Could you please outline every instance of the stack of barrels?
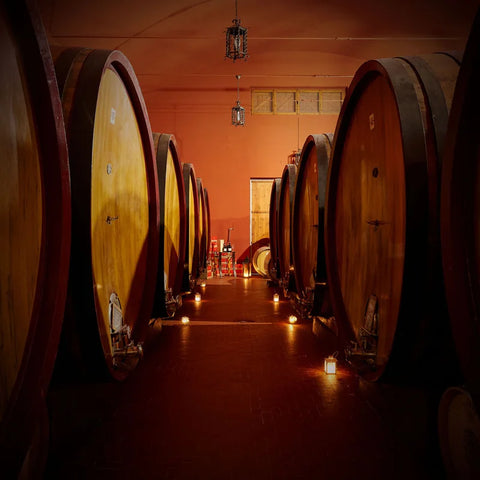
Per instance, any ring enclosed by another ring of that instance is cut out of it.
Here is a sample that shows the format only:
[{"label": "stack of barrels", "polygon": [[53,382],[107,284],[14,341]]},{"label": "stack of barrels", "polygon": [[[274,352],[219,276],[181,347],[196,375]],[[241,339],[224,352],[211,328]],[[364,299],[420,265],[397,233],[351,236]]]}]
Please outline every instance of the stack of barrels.
[{"label": "stack of barrels", "polygon": [[439,408],[440,441],[447,471],[451,478],[476,478],[480,471],[480,308],[478,207],[480,196],[478,163],[480,114],[480,94],[477,87],[480,76],[480,19],[476,17],[464,56],[451,52],[412,57],[390,58],[367,61],[356,72],[343,105],[334,134],[311,135],[305,141],[298,165],[286,165],[281,178],[273,180],[270,210],[270,238],[276,283],[305,318],[314,318],[335,331],[339,350],[343,352],[343,359],[368,380],[431,385],[445,389]]},{"label": "stack of barrels", "polygon": [[293,303],[295,308],[304,318],[314,316],[327,316],[330,309],[325,261],[324,224],[327,178],[333,138],[333,133],[308,136],[303,146],[298,164],[286,164],[281,178],[274,179],[272,186],[269,215],[270,239],[273,270],[271,277],[273,281]]},{"label": "stack of barrels", "polygon": [[181,305],[181,300],[206,273],[210,236],[210,214],[207,190],[196,175],[192,164],[180,162],[174,135],[152,133],[143,96],[131,64],[121,52],[80,48],[50,49],[38,11],[30,0],[21,3],[4,2],[0,5],[2,84],[0,99],[3,120],[1,130],[2,233],[0,237],[0,334],[1,340],[0,377],[0,448],[3,472],[9,477],[30,476],[42,470],[45,461],[48,431],[45,397],[55,367],[60,377],[78,374],[122,380],[134,369],[142,355],[142,343],[152,320],[172,316]]},{"label": "stack of barrels", "polygon": [[440,213],[442,154],[447,133],[448,118],[460,65],[459,56],[452,53],[438,53],[419,57],[392,58],[368,61],[358,69],[350,86],[334,134],[328,133],[307,136],[297,164],[286,164],[281,178],[273,181],[270,207],[271,243],[278,285],[304,318],[335,319],[333,323],[324,321],[338,334],[338,342],[348,361],[369,380],[390,379],[409,381],[417,372],[439,381],[456,376],[456,371],[443,282],[440,239]]}]

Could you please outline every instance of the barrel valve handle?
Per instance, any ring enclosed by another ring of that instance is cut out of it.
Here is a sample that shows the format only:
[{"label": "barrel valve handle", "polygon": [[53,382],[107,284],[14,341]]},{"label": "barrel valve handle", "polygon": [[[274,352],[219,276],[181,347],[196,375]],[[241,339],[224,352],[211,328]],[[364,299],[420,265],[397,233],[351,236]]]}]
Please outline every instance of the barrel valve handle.
[{"label": "barrel valve handle", "polygon": [[141,343],[135,344],[131,336],[131,329],[124,319],[119,297],[115,292],[111,293],[109,303],[109,311],[110,329],[111,343],[113,351],[113,364],[115,368],[121,368],[129,370],[133,369],[138,362],[143,356],[143,348]]},{"label": "barrel valve handle", "polygon": [[364,325],[360,326],[356,341],[350,341],[351,345],[345,349],[345,356],[347,361],[351,364],[358,367],[362,370],[366,367],[371,370],[375,370],[376,366],[378,335],[378,300],[376,295],[373,294],[368,297],[364,318]]}]

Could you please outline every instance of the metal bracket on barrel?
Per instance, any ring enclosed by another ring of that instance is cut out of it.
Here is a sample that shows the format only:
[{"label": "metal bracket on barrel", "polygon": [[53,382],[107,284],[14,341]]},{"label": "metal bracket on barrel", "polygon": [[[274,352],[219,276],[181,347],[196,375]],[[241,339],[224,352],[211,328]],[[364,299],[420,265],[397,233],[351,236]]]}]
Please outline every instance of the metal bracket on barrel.
[{"label": "metal bracket on barrel", "polygon": [[313,289],[308,288],[300,294],[296,293],[291,293],[290,297],[291,297],[294,310],[299,314],[302,319],[310,317],[310,314],[313,303]]},{"label": "metal bracket on barrel", "polygon": [[359,328],[358,337],[358,342],[351,341],[351,346],[345,349],[345,356],[347,361],[354,366],[362,369],[366,366],[372,370],[376,370],[376,364],[378,337],[378,303],[376,295],[371,294],[368,300],[365,312],[365,319],[364,326]]},{"label": "metal bracket on barrel", "polygon": [[109,308],[111,345],[113,350],[113,364],[114,368],[132,369],[143,355],[143,346],[139,343],[136,345],[131,337],[131,331],[130,326],[124,323],[124,319],[119,298],[117,294],[114,292],[110,295]]},{"label": "metal bracket on barrel", "polygon": [[174,296],[171,288],[167,288],[165,292],[165,304],[168,317],[166,318],[172,318],[175,314],[178,309],[182,307],[182,296],[180,295]]}]

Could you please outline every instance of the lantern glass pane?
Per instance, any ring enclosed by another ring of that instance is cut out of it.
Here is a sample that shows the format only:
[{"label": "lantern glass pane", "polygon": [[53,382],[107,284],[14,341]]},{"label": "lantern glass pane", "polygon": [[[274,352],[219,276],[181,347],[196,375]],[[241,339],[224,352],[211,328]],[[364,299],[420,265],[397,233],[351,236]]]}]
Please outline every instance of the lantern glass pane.
[{"label": "lantern glass pane", "polygon": [[336,359],[334,358],[326,358],[324,364],[324,369],[326,374],[336,374]]},{"label": "lantern glass pane", "polygon": [[232,124],[238,126],[238,125],[242,125],[242,127],[245,123],[245,109],[239,105],[232,107]]}]

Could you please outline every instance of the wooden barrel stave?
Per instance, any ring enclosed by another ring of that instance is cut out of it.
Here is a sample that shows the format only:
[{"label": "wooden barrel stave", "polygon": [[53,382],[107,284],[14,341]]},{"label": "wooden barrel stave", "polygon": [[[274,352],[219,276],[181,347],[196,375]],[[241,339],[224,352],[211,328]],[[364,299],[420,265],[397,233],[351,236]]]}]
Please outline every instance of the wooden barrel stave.
[{"label": "wooden barrel stave", "polygon": [[152,317],[171,317],[179,307],[182,281],[186,236],[185,196],[181,164],[178,157],[175,139],[173,135],[153,133],[153,137],[155,150],[159,197],[160,233],[159,260],[155,301]]},{"label": "wooden barrel stave", "polygon": [[55,73],[46,35],[37,10],[31,1],[21,2],[4,2],[0,5],[1,81],[0,102],[3,120],[0,125],[2,161],[0,165],[0,188],[2,195],[0,208],[3,224],[0,240],[0,333],[2,348],[0,363],[0,456],[3,474],[10,478],[16,478],[29,467],[41,474],[46,457],[45,436],[48,426],[44,403],[55,360],[60,334],[66,297],[70,248],[70,227],[71,219],[68,157],[60,98],[55,80]]},{"label": "wooden barrel stave", "polygon": [[[344,343],[351,341],[361,343],[360,331],[365,325],[365,314],[369,299],[377,301],[378,338],[375,357],[361,356],[371,366],[363,368],[365,375],[373,380],[402,377],[407,368],[427,359],[424,342],[429,343],[421,334],[433,321],[430,310],[433,300],[442,295],[441,284],[429,285],[435,260],[435,227],[439,214],[428,185],[438,185],[439,163],[434,124],[430,103],[442,100],[426,98],[419,73],[405,59],[383,59],[367,62],[358,70],[341,113],[335,139],[329,181],[327,203],[327,265],[336,317],[340,324]],[[350,352],[358,350],[354,345]]]},{"label": "wooden barrel stave", "polygon": [[184,293],[189,293],[193,288],[198,277],[199,241],[199,209],[196,178],[194,168],[192,164],[184,163],[182,169],[185,193],[186,213],[186,230],[187,232],[186,241],[185,262],[182,289]]},{"label": "wooden barrel stave", "polygon": [[58,56],[56,62],[57,74],[66,74],[67,78],[59,78],[59,84],[64,85],[62,99],[67,128],[72,182],[73,235],[72,258],[69,287],[68,329],[79,345],[81,357],[78,361],[88,374],[95,375],[105,367],[105,374],[122,381],[136,365],[141,355],[141,346],[152,310],[158,261],[158,188],[155,181],[155,169],[152,136],[143,98],[133,70],[127,58],[119,51],[76,49],[73,54],[68,50]]},{"label": "wooden barrel stave", "polygon": [[272,183],[272,187],[270,199],[269,212],[269,235],[271,251],[272,264],[270,274],[273,281],[278,285],[280,281],[278,246],[279,239],[278,222],[280,195],[281,178],[275,178]]}]

